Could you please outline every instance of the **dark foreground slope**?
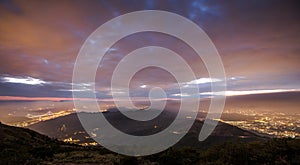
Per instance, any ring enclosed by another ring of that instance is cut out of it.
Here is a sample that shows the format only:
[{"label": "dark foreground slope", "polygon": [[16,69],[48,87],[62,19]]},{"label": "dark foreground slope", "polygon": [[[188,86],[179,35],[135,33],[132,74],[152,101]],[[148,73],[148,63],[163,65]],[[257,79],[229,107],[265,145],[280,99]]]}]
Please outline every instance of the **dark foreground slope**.
[{"label": "dark foreground slope", "polygon": [[1,164],[128,164],[132,165],[137,164],[207,164],[300,164],[300,139],[272,139],[264,141],[249,142],[245,143],[239,142],[226,142],[209,148],[204,150],[188,147],[171,148],[163,152],[154,155],[143,157],[127,157],[112,153],[101,147],[83,147],[81,146],[68,144],[52,139],[28,129],[14,127],[0,124],[0,160]]},{"label": "dark foreground slope", "polygon": [[[78,146],[80,145],[69,144],[53,139],[49,138],[48,136],[42,135],[34,131],[28,129],[16,127],[5,125],[0,123],[0,164],[39,164],[49,162],[59,163],[66,162],[64,163],[71,162],[87,163],[94,162],[88,158],[90,157],[84,157],[86,154],[91,155],[98,155],[98,159],[97,162],[112,162],[118,159],[118,155],[113,155],[109,156],[110,152],[107,150],[100,147],[92,147],[94,148]],[[82,156],[85,159],[81,159]]]}]

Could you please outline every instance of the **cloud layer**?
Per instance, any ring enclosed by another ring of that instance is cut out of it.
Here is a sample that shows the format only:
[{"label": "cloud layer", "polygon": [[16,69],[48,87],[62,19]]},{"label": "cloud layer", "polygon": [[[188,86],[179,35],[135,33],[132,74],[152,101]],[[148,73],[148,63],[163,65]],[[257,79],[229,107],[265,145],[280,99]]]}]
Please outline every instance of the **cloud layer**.
[{"label": "cloud layer", "polygon": [[[136,1],[53,1],[49,2],[41,1],[0,1],[0,96],[71,97],[72,75],[75,60],[81,46],[87,37],[98,27],[105,22],[117,16],[133,11],[149,9],[165,10],[179,14],[191,20],[203,28],[215,44],[222,58],[227,76],[228,91],[273,90],[281,89],[285,90],[300,89],[300,55],[300,46],[300,23],[299,2],[295,0],[282,1],[278,0],[268,1],[255,0],[249,1],[232,1],[224,3],[217,1],[181,1],[177,0],[163,1],[154,1],[150,0]],[[189,83],[198,84],[201,92],[210,92],[210,84],[217,78],[210,78],[203,63],[188,46],[176,38],[162,34],[149,32],[126,37],[115,44],[100,63],[95,83],[98,97],[103,98],[110,97],[109,92],[110,79],[115,66],[129,52],[140,47],[151,45],[162,46],[171,49],[182,56],[191,66],[195,72],[198,79]],[[137,73],[131,83],[132,95],[139,97],[148,95],[148,90],[155,86],[163,87],[170,96],[178,94],[178,88],[175,79],[165,71],[157,68],[148,68]]]}]

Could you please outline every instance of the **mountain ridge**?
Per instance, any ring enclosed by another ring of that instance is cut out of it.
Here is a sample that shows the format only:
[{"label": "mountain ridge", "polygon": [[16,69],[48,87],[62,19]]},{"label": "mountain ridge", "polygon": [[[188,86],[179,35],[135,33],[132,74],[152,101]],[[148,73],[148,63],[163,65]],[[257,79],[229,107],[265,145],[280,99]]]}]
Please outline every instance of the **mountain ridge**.
[{"label": "mountain ridge", "polygon": [[[203,121],[196,120],[188,132],[179,142],[176,146],[191,146],[201,148],[207,148],[211,146],[206,144],[217,144],[228,141],[246,141],[244,142],[253,141],[264,140],[269,139],[262,135],[258,134],[221,122],[219,122],[215,129],[209,137],[203,142],[198,142],[198,136],[203,125]],[[90,138],[86,138],[89,136],[86,130],[82,126],[78,118],[76,113],[72,114],[50,120],[45,121],[29,126],[29,128],[38,132],[46,135],[50,137],[55,138],[62,140],[71,138],[79,140],[84,143],[89,142],[93,142],[94,140]],[[174,119],[174,114],[170,113],[165,113],[161,119],[154,120],[147,123],[143,122],[138,124],[134,123],[135,122],[125,120],[119,112],[107,112],[103,113],[108,121],[110,121],[113,126],[121,130],[126,133],[136,135],[145,135],[154,134],[163,130],[169,125],[166,121]],[[85,113],[86,117],[92,120],[96,120],[97,118],[95,113]]]},{"label": "mountain ridge", "polygon": [[85,147],[74,144],[65,143],[38,133],[28,129],[5,125],[0,123],[0,160],[2,165],[9,164],[83,164],[104,164],[113,165],[117,164],[124,165],[128,164],[132,165],[139,164],[147,165],[174,164],[255,164],[299,164],[300,160],[299,156],[300,152],[300,139],[269,139],[265,141],[241,142],[227,142],[208,148],[204,150],[190,147],[172,147],[162,152],[153,155],[141,157],[130,157],[117,154],[109,151],[102,147],[98,146]]}]

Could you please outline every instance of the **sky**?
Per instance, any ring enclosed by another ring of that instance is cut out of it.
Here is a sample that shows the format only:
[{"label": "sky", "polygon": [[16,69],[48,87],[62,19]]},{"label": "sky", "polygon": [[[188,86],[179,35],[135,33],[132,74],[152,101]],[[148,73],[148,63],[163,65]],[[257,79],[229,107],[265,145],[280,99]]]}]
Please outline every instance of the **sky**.
[{"label": "sky", "polygon": [[[162,10],[172,12],[190,19],[205,31],[215,45],[222,59],[226,74],[227,89],[226,96],[238,95],[296,91],[300,91],[300,20],[300,5],[298,0],[268,0],[264,1],[258,0],[238,0],[226,1],[204,0],[168,0],[164,1],[154,0],[98,1],[94,0],[86,1],[82,0],[70,1],[65,0],[43,1],[34,0],[20,1],[0,0],[0,100],[30,100],[33,96],[37,99],[48,100],[55,98],[69,99],[72,95],[72,75],[75,61],[81,47],[89,35],[105,22],[120,15],[141,10]],[[112,97],[109,88],[111,76],[114,68],[123,57],[132,50],[149,45],[157,45],[169,48],[182,56],[192,68],[196,74],[197,79],[189,82],[199,85],[200,93],[204,95],[210,95],[210,84],[217,80],[209,77],[201,59],[197,59],[193,51],[181,41],[165,34],[150,32],[146,32],[126,37],[116,43],[105,56],[98,69],[95,83],[97,98],[106,99]],[[131,94],[136,97],[147,96],[150,89],[155,86],[161,87],[167,91],[168,97],[173,98],[179,97],[178,90],[174,87],[175,79],[164,70],[156,68],[147,68],[137,73],[134,77],[131,84]]]}]

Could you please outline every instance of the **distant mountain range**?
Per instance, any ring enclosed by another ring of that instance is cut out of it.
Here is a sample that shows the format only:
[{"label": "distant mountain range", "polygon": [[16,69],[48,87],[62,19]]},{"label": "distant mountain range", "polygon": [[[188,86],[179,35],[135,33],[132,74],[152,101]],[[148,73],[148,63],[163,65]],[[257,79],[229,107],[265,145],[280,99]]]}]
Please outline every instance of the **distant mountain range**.
[{"label": "distant mountain range", "polygon": [[[176,147],[190,146],[200,148],[206,148],[218,144],[229,141],[240,141],[244,142],[265,140],[268,138],[262,135],[253,133],[225,123],[219,122],[219,123],[211,135],[203,142],[198,142],[198,136],[203,125],[203,121],[196,120],[191,128],[188,132],[176,145]],[[94,140],[90,138],[88,134],[81,124],[76,113],[42,122],[29,126],[29,128],[47,136],[58,139],[63,140],[67,140],[71,138],[74,142],[81,144],[94,142]],[[149,135],[157,133],[168,127],[173,120],[176,115],[168,111],[164,112],[158,117],[154,119],[147,122],[139,122],[130,120],[120,113],[121,112],[115,111],[103,113],[106,118],[113,126],[126,133],[134,135]],[[97,113],[81,113],[80,115],[84,116],[92,121],[97,121]],[[101,129],[101,126],[88,130],[91,135],[95,129]],[[134,113],[143,113],[142,111],[140,112],[131,112]]]}]

